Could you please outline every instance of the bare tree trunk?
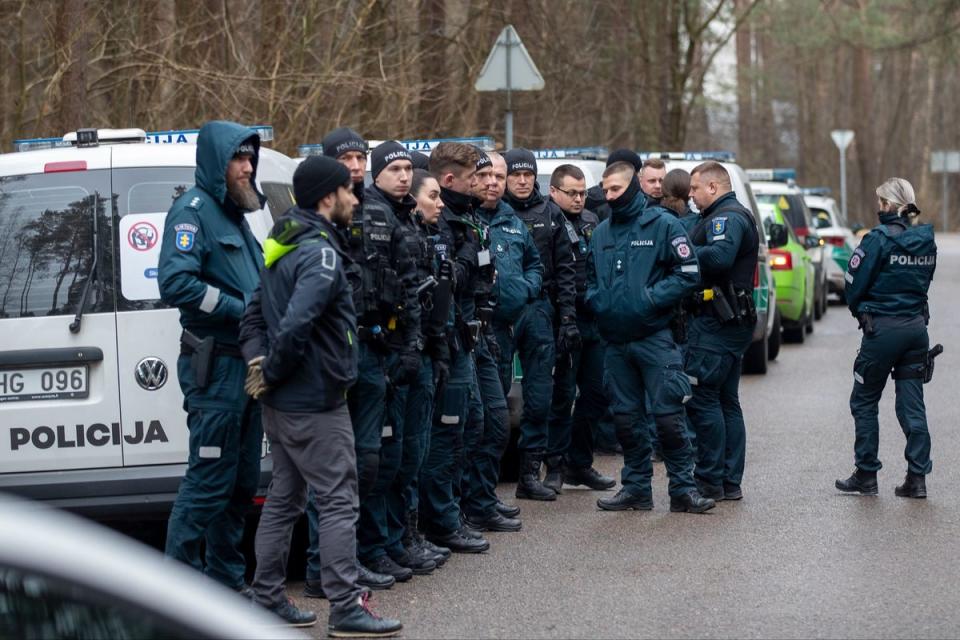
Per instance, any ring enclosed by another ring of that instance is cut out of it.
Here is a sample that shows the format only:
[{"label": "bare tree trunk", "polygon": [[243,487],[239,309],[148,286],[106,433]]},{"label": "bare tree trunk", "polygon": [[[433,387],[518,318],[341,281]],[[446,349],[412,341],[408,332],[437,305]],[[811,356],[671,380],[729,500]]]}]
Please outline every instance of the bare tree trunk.
[{"label": "bare tree trunk", "polygon": [[88,5],[87,0],[63,0],[57,5],[56,28],[56,41],[61,44],[58,50],[58,66],[61,72],[61,78],[59,83],[60,99],[58,114],[58,127],[61,132],[74,130],[84,125],[82,118],[89,117],[86,111],[87,101],[87,74],[88,54],[90,46],[90,26],[87,19]]}]

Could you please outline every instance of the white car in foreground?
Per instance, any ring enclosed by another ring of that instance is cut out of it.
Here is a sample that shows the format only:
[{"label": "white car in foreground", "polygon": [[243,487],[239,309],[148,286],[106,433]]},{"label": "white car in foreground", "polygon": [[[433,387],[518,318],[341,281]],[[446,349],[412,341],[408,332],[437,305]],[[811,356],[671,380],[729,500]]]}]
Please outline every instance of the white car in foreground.
[{"label": "white car in foreground", "polygon": [[41,638],[53,640],[64,638],[182,638],[289,639],[305,637],[284,625],[280,619],[184,565],[164,559],[160,553],[111,530],[62,511],[3,495],[0,500],[4,516],[0,521],[0,638]]}]

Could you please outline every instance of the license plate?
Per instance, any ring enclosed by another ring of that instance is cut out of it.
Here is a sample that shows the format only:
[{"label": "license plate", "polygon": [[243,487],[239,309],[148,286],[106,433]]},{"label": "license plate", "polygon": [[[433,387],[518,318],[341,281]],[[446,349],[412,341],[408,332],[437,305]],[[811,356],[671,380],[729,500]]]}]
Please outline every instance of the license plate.
[{"label": "license plate", "polygon": [[0,370],[0,402],[75,399],[88,397],[88,366],[49,367]]}]

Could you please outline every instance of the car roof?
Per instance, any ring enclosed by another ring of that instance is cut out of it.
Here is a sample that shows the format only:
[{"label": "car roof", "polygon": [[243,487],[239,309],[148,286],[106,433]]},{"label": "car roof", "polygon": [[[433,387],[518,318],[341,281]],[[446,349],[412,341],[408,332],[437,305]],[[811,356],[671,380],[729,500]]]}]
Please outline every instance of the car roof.
[{"label": "car roof", "polygon": [[6,495],[0,494],[0,503],[4,516],[0,521],[0,568],[13,568],[23,572],[60,578],[85,589],[147,607],[172,621],[184,621],[195,630],[212,637],[249,638],[304,638],[300,634],[280,625],[275,618],[224,587],[184,565],[167,561],[162,554],[117,532],[70,514]]},{"label": "car roof", "polygon": [[792,185],[785,182],[767,181],[751,181],[751,185],[755,193],[760,194],[779,194],[792,195],[801,194],[801,190],[796,185]]}]

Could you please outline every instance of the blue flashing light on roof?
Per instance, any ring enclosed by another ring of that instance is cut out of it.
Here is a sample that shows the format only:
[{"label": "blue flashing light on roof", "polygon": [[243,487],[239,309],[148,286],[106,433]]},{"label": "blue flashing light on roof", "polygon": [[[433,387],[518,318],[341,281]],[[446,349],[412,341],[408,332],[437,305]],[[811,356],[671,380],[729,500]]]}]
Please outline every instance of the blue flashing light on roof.
[{"label": "blue flashing light on roof", "polygon": [[536,159],[563,159],[567,158],[590,159],[605,159],[609,154],[607,147],[597,146],[591,146],[589,147],[549,148],[531,150]]},{"label": "blue flashing light on roof", "polygon": [[[152,132],[146,132],[146,143],[162,144],[196,144],[199,129],[188,129],[186,130],[175,130]],[[268,125],[254,125],[249,127],[254,130],[260,137],[262,143],[274,140],[273,127]]]},{"label": "blue flashing light on roof", "polygon": [[796,170],[791,168],[774,168],[772,169],[747,169],[746,172],[750,180],[763,181],[786,182],[796,181]]},{"label": "blue flashing light on roof", "polygon": [[63,148],[68,148],[72,146],[71,142],[65,141],[61,138],[44,138],[24,139],[14,140],[13,145],[15,152],[24,152],[44,149]]},{"label": "blue flashing light on roof", "polygon": [[297,147],[298,156],[303,158],[322,155],[322,144],[316,143],[314,144],[302,144]]},{"label": "blue flashing light on roof", "polygon": [[720,162],[736,162],[736,157],[734,153],[730,151],[682,151],[678,152],[656,151],[640,151],[638,154],[642,160],[657,158],[665,160],[709,161],[710,160]]}]

